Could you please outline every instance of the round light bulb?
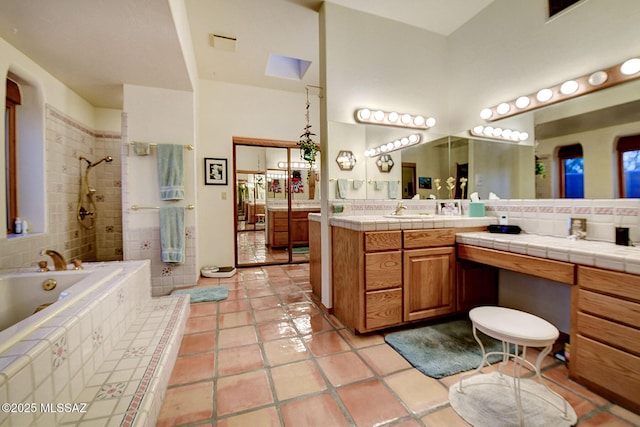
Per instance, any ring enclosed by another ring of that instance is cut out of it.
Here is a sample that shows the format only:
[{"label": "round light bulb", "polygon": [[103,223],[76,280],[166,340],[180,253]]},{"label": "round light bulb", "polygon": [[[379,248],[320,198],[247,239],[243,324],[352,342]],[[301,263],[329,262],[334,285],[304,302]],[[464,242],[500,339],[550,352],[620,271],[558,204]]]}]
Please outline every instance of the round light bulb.
[{"label": "round light bulb", "polygon": [[496,111],[500,114],[505,114],[509,112],[510,108],[509,104],[507,103],[502,103],[497,106]]},{"label": "round light bulb", "polygon": [[632,75],[637,73],[640,72],[640,58],[633,58],[624,62],[620,68],[621,73],[625,75]]},{"label": "round light bulb", "polygon": [[398,118],[399,118],[399,114],[396,112],[390,112],[388,116],[388,118],[389,122],[393,123],[397,122]]},{"label": "round light bulb", "polygon": [[579,84],[574,80],[570,80],[563,83],[560,88],[560,92],[565,95],[569,95],[574,93],[578,90]]},{"label": "round light bulb", "polygon": [[[395,140],[394,143],[393,142],[395,148],[399,148],[402,144],[403,143],[399,140]],[[405,143],[404,145],[406,145]],[[404,138],[403,139],[404,141]]]},{"label": "round light bulb", "polygon": [[489,108],[485,108],[480,112],[480,116],[481,118],[486,120],[492,117],[493,113],[493,111]]},{"label": "round light bulb", "polygon": [[591,86],[598,86],[602,84],[607,81],[608,77],[608,74],[604,71],[598,71],[596,72],[595,72],[589,76],[588,81]]},{"label": "round light bulb", "polygon": [[436,122],[436,119],[432,117],[431,117],[426,120],[426,124],[428,127],[432,127],[435,126]]},{"label": "round light bulb", "polygon": [[384,118],[384,112],[380,110],[379,110],[374,113],[374,119],[377,121],[382,121]]},{"label": "round light bulb", "polygon": [[407,124],[411,123],[411,115],[407,114],[403,114],[401,118],[401,122],[406,125]]},{"label": "round light bulb", "polygon": [[409,139],[407,137],[403,137],[402,139],[401,137],[401,141],[402,145],[406,145],[405,146],[409,144]]},{"label": "round light bulb", "polygon": [[519,140],[520,136],[520,132],[518,131],[513,131],[511,134],[511,139],[515,141]]},{"label": "round light bulb", "polygon": [[549,101],[552,97],[553,95],[553,91],[552,93],[551,89],[546,88],[539,91],[536,96],[537,100],[541,102],[545,102]]},{"label": "round light bulb", "polygon": [[497,137],[501,136],[501,135],[503,131],[501,128],[494,128],[493,132],[492,133],[493,136]]},{"label": "round light bulb", "polygon": [[369,120],[371,116],[371,111],[368,109],[362,109],[358,111],[358,117],[362,120]]},{"label": "round light bulb", "polygon": [[509,139],[511,137],[512,131],[511,129],[504,129],[502,133],[502,137],[506,139]]},{"label": "round light bulb", "polygon": [[409,136],[409,142],[413,144],[418,142],[420,138],[418,134],[413,134]]},{"label": "round light bulb", "polygon": [[473,133],[478,134],[482,134],[484,127],[485,126],[480,125],[473,127]]},{"label": "round light bulb", "polygon": [[423,126],[425,123],[425,118],[422,116],[419,115],[414,118],[413,122],[415,126]]},{"label": "round light bulb", "polygon": [[527,96],[522,96],[518,98],[517,99],[515,102],[516,107],[521,108],[521,109],[524,108],[528,107],[530,103],[530,98]]},{"label": "round light bulb", "polygon": [[493,127],[489,126],[485,128],[484,129],[483,131],[484,135],[491,136],[493,132]]},{"label": "round light bulb", "polygon": [[528,135],[529,136],[527,132],[521,132],[519,137],[520,141],[524,141],[528,139]]},{"label": "round light bulb", "polygon": [[380,151],[383,152],[389,151],[388,150],[388,149],[386,145],[387,144],[383,145],[380,147]]}]

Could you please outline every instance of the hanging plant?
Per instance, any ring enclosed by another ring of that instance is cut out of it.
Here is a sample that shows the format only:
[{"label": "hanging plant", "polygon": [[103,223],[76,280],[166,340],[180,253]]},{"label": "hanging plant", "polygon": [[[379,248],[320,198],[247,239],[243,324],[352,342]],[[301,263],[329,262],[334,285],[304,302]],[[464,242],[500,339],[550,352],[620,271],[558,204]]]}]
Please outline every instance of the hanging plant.
[{"label": "hanging plant", "polygon": [[316,156],[320,149],[318,145],[314,141],[312,137],[317,135],[311,132],[311,127],[309,117],[309,112],[310,104],[308,94],[308,88],[306,88],[306,92],[307,96],[305,118],[306,116],[306,125],[304,129],[304,133],[301,135],[297,144],[300,148],[301,159],[309,162],[311,171],[315,162]]},{"label": "hanging plant", "polygon": [[536,155],[535,158],[535,175],[539,175],[540,177],[544,179],[546,175],[546,170],[544,165]]}]

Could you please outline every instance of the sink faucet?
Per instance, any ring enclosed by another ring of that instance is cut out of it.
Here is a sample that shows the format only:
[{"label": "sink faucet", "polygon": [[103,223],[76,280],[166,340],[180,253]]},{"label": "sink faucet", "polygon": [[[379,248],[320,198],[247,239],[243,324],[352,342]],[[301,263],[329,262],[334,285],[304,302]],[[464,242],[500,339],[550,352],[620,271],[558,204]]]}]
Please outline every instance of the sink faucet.
[{"label": "sink faucet", "polygon": [[404,210],[406,210],[406,207],[404,206],[402,201],[399,201],[395,209],[395,215],[402,215]]},{"label": "sink faucet", "polygon": [[67,268],[67,263],[63,256],[58,252],[53,250],[41,250],[40,253],[41,256],[47,255],[51,257],[54,263],[55,269],[56,270],[66,270]]}]

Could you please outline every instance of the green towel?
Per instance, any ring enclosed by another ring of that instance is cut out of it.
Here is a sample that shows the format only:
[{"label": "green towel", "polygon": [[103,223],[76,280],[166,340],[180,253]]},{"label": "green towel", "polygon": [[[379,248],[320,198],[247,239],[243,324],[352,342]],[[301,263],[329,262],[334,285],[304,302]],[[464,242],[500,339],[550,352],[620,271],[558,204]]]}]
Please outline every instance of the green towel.
[{"label": "green towel", "polygon": [[225,300],[228,296],[228,288],[225,286],[219,286],[217,287],[194,288],[175,290],[171,292],[171,295],[175,295],[186,294],[190,295],[190,303]]},{"label": "green towel", "polygon": [[338,179],[336,185],[336,197],[340,199],[345,199],[347,196],[347,180],[345,179]]},{"label": "green towel", "polygon": [[163,262],[168,263],[184,263],[185,259],[185,230],[184,215],[185,211],[184,207],[172,206],[162,206],[160,209],[160,226],[161,248],[161,257]]},{"label": "green towel", "polygon": [[160,200],[179,200],[184,199],[184,173],[183,158],[184,146],[173,144],[158,144],[157,151],[158,178],[160,190]]}]

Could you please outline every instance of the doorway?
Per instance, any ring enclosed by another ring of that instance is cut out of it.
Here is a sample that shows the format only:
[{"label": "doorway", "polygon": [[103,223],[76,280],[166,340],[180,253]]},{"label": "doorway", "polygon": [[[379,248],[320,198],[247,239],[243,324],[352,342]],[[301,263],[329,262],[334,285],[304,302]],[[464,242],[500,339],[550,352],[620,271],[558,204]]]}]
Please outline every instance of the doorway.
[{"label": "doorway", "polygon": [[414,197],[417,193],[416,184],[416,164],[414,163],[402,162],[402,199],[410,199]]},{"label": "doorway", "polygon": [[295,142],[240,138],[233,138],[233,175],[235,180],[234,203],[235,258],[237,267],[309,262],[308,213],[320,212],[319,193],[319,176],[315,170],[310,169],[308,163],[300,159],[299,150]]}]

